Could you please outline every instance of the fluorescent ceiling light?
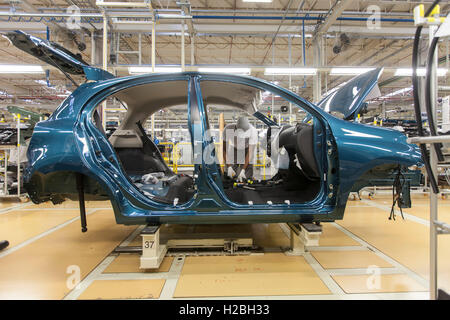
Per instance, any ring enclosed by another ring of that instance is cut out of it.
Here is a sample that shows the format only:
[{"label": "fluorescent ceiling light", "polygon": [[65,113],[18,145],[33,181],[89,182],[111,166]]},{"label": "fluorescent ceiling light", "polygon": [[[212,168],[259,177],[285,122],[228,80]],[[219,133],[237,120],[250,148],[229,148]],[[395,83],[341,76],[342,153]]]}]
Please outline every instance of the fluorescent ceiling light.
[{"label": "fluorescent ceiling light", "polygon": [[189,15],[179,14],[157,14],[158,19],[159,18],[172,19],[190,19],[193,17]]},{"label": "fluorescent ceiling light", "polygon": [[6,73],[23,74],[27,73],[31,74],[44,73],[44,71],[42,67],[38,65],[19,65],[1,64],[0,67],[0,73]]},{"label": "fluorescent ceiling light", "polygon": [[259,3],[257,2],[262,3],[270,3],[273,1],[271,0],[242,0],[242,2],[254,2]]},{"label": "fluorescent ceiling light", "polygon": [[338,67],[336,68],[332,68],[330,74],[333,75],[357,75],[362,74],[375,69],[376,68],[358,67]]},{"label": "fluorescent ceiling light", "polygon": [[[162,67],[155,67],[155,73],[173,73],[180,72],[182,71],[181,67],[176,67],[170,66],[164,67],[160,66]],[[139,74],[152,73],[152,67],[129,67],[128,70],[130,74]]]},{"label": "fluorescent ceiling light", "polygon": [[116,18],[112,18],[112,20],[114,23],[115,24],[122,24],[139,25],[152,25],[153,23],[152,21],[148,21],[130,20],[123,20]]},{"label": "fluorescent ceiling light", "polygon": [[285,68],[267,67],[269,68],[265,68],[264,74],[267,75],[314,75],[318,72],[316,68]]},{"label": "fluorescent ceiling light", "polygon": [[248,75],[251,73],[251,69],[247,67],[199,67],[197,72],[214,73],[221,73],[240,74],[244,74]]},{"label": "fluorescent ceiling light", "polygon": [[[395,74],[393,75],[398,76],[412,76],[412,68],[397,68]],[[437,76],[441,77],[444,76],[445,76],[448,71],[447,69],[443,68],[438,68],[437,71]],[[426,69],[424,68],[418,68],[417,71],[417,75],[420,76],[425,76],[426,74]]]}]

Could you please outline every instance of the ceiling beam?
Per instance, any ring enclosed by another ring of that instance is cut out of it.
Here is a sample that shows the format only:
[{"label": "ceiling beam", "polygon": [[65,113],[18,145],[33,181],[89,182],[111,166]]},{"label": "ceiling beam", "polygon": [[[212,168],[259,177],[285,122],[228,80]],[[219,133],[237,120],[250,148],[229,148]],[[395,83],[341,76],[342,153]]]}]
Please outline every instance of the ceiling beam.
[{"label": "ceiling beam", "polygon": [[314,39],[318,35],[326,33],[331,26],[335,23],[337,19],[343,12],[347,6],[353,2],[355,1],[353,0],[337,0],[333,6],[329,11],[325,19],[319,24],[318,24],[316,29],[313,35]]},{"label": "ceiling beam", "polygon": [[[18,5],[26,12],[35,13],[39,13],[39,10],[31,3],[27,0],[21,0]],[[58,28],[58,29],[61,28],[57,23],[53,22],[44,22],[45,25],[50,27],[51,26]]]},{"label": "ceiling beam", "polygon": [[[293,37],[300,37],[302,26],[298,24],[288,24],[282,25],[278,31],[279,24],[243,23],[235,23],[231,24],[223,23],[195,23],[195,35],[200,37],[205,36],[214,36],[214,34],[221,34],[224,36],[273,36],[278,30],[277,37],[286,37],[290,35]],[[332,26],[328,29],[328,33],[340,32],[365,37],[378,37],[407,36],[413,38],[415,30],[412,26],[403,26],[387,25],[379,29],[371,29],[359,26],[343,25]],[[45,37],[46,24],[39,22],[30,22],[26,23],[18,22],[8,22],[0,21],[0,32],[5,32],[19,29],[31,33],[42,33],[41,37]],[[180,23],[167,23],[160,21],[156,26],[157,36],[180,35],[181,30]],[[148,30],[148,25],[140,24],[118,24],[114,26],[114,31],[124,33],[141,33],[145,30]],[[314,29],[313,25],[305,25],[305,31],[307,36],[312,36]],[[103,25],[94,23],[93,24],[97,29],[101,29]],[[82,27],[91,28],[93,27],[87,24],[82,24]],[[424,28],[423,33],[426,34],[427,28]]]}]

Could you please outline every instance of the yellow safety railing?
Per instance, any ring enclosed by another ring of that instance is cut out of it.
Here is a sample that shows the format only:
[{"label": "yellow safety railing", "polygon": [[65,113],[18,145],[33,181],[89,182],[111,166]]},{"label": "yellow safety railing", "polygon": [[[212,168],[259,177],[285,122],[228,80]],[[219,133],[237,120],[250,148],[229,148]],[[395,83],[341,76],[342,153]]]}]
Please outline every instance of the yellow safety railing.
[{"label": "yellow safety railing", "polygon": [[[174,159],[173,160],[173,155],[175,148],[175,144],[172,142],[160,142],[159,145],[161,145],[165,146],[164,150],[161,153],[163,157],[164,160],[169,167],[173,167]],[[170,152],[170,145],[172,148],[172,152]]]},{"label": "yellow safety railing", "polygon": [[[172,152],[170,152],[170,148],[165,148],[162,154],[163,158],[167,165],[171,168],[174,173],[178,173],[178,167],[184,167],[188,168],[189,167],[193,168],[195,164],[180,164],[178,163],[181,156],[180,152],[181,150],[181,146],[186,145],[191,145],[191,142],[180,142],[176,143],[170,142],[160,142],[159,145],[169,146],[168,147],[172,146]],[[263,167],[263,179],[266,179],[266,175],[267,155],[265,150],[262,150],[262,153],[257,151],[254,167]],[[219,143],[215,143],[216,149],[222,144]],[[225,164],[221,163],[220,165],[222,169]],[[258,150],[260,150],[259,143],[258,144]]]}]

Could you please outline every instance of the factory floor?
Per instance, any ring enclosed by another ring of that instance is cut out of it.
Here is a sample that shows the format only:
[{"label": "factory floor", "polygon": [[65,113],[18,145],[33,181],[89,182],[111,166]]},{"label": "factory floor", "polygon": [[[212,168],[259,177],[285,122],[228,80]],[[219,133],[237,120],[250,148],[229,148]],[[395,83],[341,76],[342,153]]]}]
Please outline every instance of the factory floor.
[{"label": "factory floor", "polygon": [[[285,224],[265,224],[218,226],[196,226],[178,225],[162,227],[161,233],[189,232],[194,233],[250,233],[258,250],[249,254],[230,255],[174,254],[165,257],[159,270],[139,270],[139,254],[124,253],[116,254],[112,251],[118,246],[135,246],[141,243],[139,233],[142,227],[116,225],[109,202],[87,202],[88,233],[81,233],[77,202],[67,201],[57,207],[48,202],[37,206],[29,202],[0,202],[0,240],[9,239],[10,247],[0,252],[0,299],[170,299],[174,298],[201,299],[394,299],[428,299],[429,247],[429,197],[422,195],[413,195],[413,208],[405,210],[405,221],[398,215],[396,221],[388,220],[391,199],[389,195],[376,194],[373,200],[366,198],[349,202],[343,221],[324,224],[318,246],[308,247],[306,253],[299,255],[288,255],[289,233]],[[439,241],[439,286],[450,292],[450,237],[443,235]],[[439,219],[450,223],[450,200],[439,199]]]}]

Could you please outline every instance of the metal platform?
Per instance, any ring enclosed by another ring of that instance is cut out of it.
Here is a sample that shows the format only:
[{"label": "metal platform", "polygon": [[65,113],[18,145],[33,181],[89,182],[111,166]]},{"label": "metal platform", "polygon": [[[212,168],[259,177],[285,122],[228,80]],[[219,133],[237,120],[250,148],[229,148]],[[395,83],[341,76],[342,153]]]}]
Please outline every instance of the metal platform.
[{"label": "metal platform", "polygon": [[[189,232],[160,234],[160,225],[147,225],[140,233],[142,240],[142,246],[117,246],[113,253],[134,253],[141,254],[140,263],[140,269],[153,269],[158,268],[166,255],[180,254],[187,255],[191,254],[196,255],[210,254],[233,255],[247,255],[253,253],[258,252],[258,248],[254,245],[253,236],[249,233],[191,233]],[[319,246],[319,239],[322,232],[322,226],[311,223],[298,224],[294,223],[290,223],[285,226],[290,231],[290,249],[286,253],[290,255],[300,255],[304,253],[307,246]]]}]

